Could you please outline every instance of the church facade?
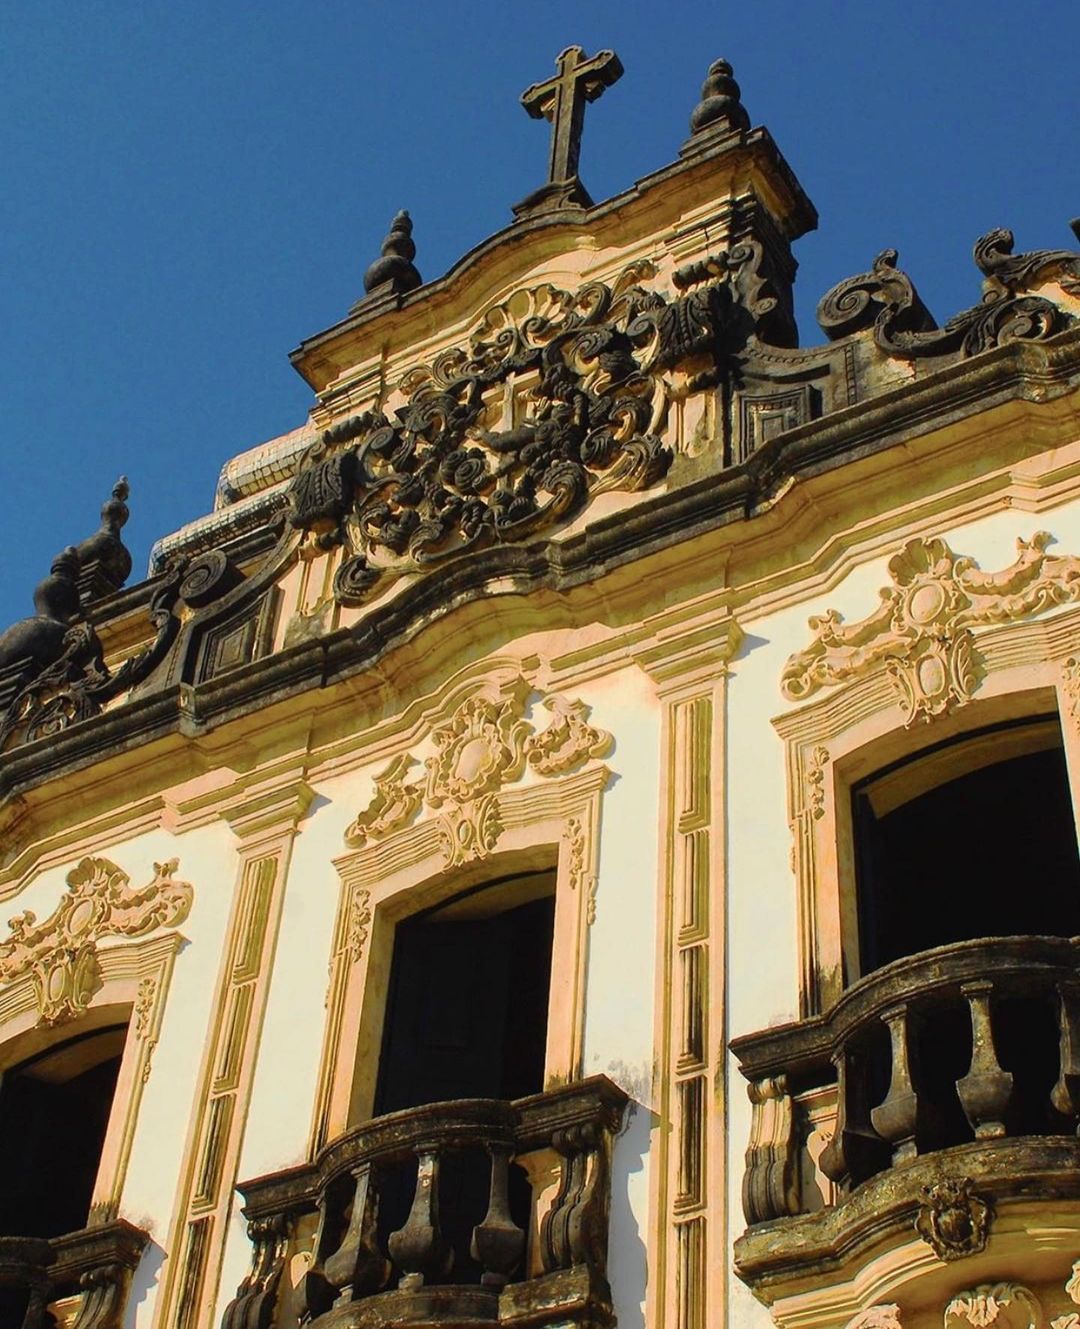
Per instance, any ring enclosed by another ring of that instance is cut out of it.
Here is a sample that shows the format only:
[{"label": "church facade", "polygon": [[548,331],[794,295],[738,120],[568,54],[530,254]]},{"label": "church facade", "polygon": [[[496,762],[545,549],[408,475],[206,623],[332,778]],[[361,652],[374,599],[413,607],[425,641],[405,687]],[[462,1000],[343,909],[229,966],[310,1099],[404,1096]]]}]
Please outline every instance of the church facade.
[{"label": "church facade", "polygon": [[1080,253],[1021,250],[1003,229],[975,243],[972,306],[938,325],[890,250],[820,300],[821,342],[800,346],[792,313],[793,243],[817,224],[813,207],[766,129],[753,128],[728,63],[712,64],[675,161],[611,200],[592,201],[577,169],[585,107],[623,74],[616,55],[569,48],[521,102],[552,127],[548,180],[443,278],[422,282],[408,214],[398,213],[349,315],[292,352],[313,399],[305,425],[227,462],[213,512],[157,543],[148,578],[128,588],[126,480],[112,490],[97,533],[60,553],[34,594],[35,614],[0,634],[0,888],[13,916],[0,938],[0,1127],[8,1147],[0,1215],[0,1319],[27,1329],[340,1329],[373,1326],[868,1329],[1076,1329],[1080,1305]]}]

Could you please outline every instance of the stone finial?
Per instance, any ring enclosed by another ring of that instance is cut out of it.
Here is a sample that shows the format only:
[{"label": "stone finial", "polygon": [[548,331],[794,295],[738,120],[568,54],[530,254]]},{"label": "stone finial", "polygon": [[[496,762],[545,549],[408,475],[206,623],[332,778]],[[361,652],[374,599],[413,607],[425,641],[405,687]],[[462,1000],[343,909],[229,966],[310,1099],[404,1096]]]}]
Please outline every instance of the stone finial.
[{"label": "stone finial", "polygon": [[750,126],[749,117],[740,100],[740,87],[734,78],[731,64],[726,59],[717,59],[710,65],[701,93],[701,99],[695,107],[690,118],[690,126],[693,135],[709,132],[730,132],[739,130],[746,131]]},{"label": "stone finial", "polygon": [[78,578],[80,567],[80,558],[74,546],[68,546],[53,559],[49,575],[38,584],[33,593],[34,606],[38,617],[66,624],[74,620],[81,612],[78,591]]},{"label": "stone finial", "polygon": [[417,249],[411,237],[413,226],[407,211],[399,211],[392,221],[390,230],[381,247],[381,256],[368,267],[364,276],[364,285],[367,296],[398,295],[406,293],[422,285],[422,277],[412,262]]},{"label": "stone finial", "polygon": [[88,604],[120,589],[130,573],[132,565],[131,555],[122,542],[120,532],[130,516],[126,500],[130,492],[127,476],[121,476],[113,487],[110,496],[101,508],[101,525],[97,531],[77,547],[79,563],[79,589],[83,603]]}]

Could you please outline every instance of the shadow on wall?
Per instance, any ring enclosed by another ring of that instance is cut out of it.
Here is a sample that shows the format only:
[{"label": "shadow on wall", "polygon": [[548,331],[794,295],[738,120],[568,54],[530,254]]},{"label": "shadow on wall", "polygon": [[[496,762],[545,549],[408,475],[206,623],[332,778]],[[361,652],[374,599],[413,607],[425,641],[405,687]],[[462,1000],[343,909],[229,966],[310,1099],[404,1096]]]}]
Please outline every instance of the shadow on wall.
[{"label": "shadow on wall", "polygon": [[133,1275],[124,1320],[124,1329],[135,1329],[141,1306],[145,1301],[149,1292],[158,1286],[161,1270],[164,1263],[165,1253],[161,1245],[151,1239],[144,1251],[141,1259]]},{"label": "shadow on wall", "polygon": [[645,1159],[649,1149],[651,1133],[659,1118],[642,1104],[631,1100],[627,1108],[626,1124],[615,1142],[612,1166],[612,1187],[608,1269],[618,1329],[645,1329],[644,1313],[648,1271],[646,1246],[642,1238],[642,1220],[647,1213],[648,1199],[645,1173]]}]

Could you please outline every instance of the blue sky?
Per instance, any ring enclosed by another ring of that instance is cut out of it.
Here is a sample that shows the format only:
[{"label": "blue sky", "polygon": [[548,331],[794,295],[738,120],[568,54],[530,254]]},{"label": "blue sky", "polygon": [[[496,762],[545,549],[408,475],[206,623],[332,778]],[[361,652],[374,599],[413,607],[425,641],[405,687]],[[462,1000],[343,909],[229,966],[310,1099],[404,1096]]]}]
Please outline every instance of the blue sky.
[{"label": "blue sky", "polygon": [[675,158],[709,61],[722,54],[732,61],[753,123],[768,126],[821,214],[820,231],[799,242],[798,311],[803,342],[820,340],[812,312],[823,291],[892,245],[939,321],[979,299],[979,282],[969,254],[978,235],[1000,224],[1015,229],[1018,249],[1074,246],[1066,222],[1079,213],[1077,11],[1074,3],[753,1],[742,4],[616,0],[476,0],[472,3],[364,0],[8,0],[0,9],[0,158],[4,172],[0,235],[0,394],[5,420],[0,466],[8,530],[6,574],[0,584],[0,626],[31,611],[31,591],[60,547],[88,536],[116,475],[127,472],[133,488],[127,538],[140,577],[153,539],[210,508],[219,467],[229,456],[304,421],[311,395],[286,359],[290,348],[345,315],[396,209],[411,210],[421,274],[432,279],[510,218],[510,205],[544,180],[548,132],[517,105],[521,90],[552,72],[555,54],[569,43],[616,49],[627,72],[587,113],[581,175],[598,201]]}]

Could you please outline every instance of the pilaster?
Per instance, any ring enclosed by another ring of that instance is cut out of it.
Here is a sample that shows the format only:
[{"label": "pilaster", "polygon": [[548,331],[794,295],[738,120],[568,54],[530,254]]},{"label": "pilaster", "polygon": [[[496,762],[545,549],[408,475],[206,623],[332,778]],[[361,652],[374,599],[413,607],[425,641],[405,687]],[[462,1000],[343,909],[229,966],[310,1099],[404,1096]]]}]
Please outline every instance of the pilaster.
[{"label": "pilaster", "polygon": [[315,794],[308,784],[295,776],[279,776],[224,802],[219,812],[238,837],[236,886],[213,1004],[169,1242],[169,1257],[154,1322],[157,1329],[211,1329],[224,1244],[224,1228],[232,1205],[260,1035],[268,993],[293,840]]}]

